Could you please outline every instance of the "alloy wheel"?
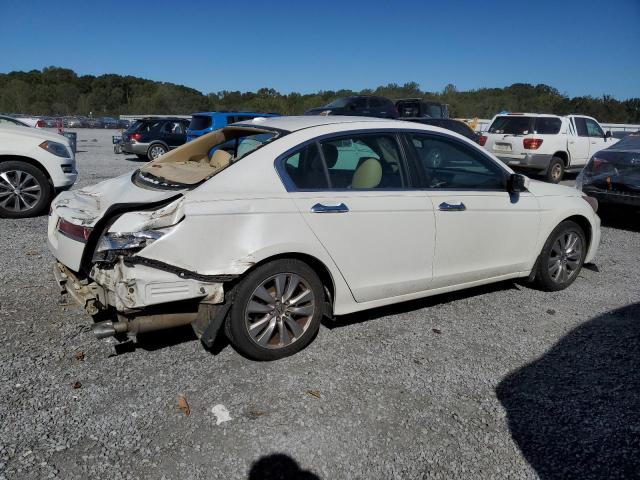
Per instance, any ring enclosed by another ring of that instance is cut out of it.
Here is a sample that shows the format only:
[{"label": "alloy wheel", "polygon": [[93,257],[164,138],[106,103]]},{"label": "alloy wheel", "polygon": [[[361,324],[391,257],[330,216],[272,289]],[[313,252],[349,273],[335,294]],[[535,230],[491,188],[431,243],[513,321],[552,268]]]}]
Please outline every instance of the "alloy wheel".
[{"label": "alloy wheel", "polygon": [[316,309],[316,300],[313,292],[306,280],[294,273],[280,273],[270,277],[258,286],[251,295],[245,309],[245,326],[251,339],[261,347],[269,349],[278,349],[286,347],[300,339],[304,334],[310,325]]},{"label": "alloy wheel", "polygon": [[557,283],[564,283],[571,279],[577,272],[580,267],[582,258],[583,244],[582,240],[576,232],[568,231],[559,236],[553,244],[548,261],[548,270],[550,278]]},{"label": "alloy wheel", "polygon": [[158,158],[160,156],[165,153],[165,149],[161,146],[157,145],[151,148],[150,153],[151,158],[154,159]]},{"label": "alloy wheel", "polygon": [[562,167],[560,164],[556,163],[552,168],[551,172],[551,176],[554,181],[556,182],[560,180],[562,173]]},{"label": "alloy wheel", "polygon": [[12,212],[24,212],[33,209],[39,202],[42,196],[42,187],[32,174],[19,170],[9,170],[0,173],[0,207]]}]

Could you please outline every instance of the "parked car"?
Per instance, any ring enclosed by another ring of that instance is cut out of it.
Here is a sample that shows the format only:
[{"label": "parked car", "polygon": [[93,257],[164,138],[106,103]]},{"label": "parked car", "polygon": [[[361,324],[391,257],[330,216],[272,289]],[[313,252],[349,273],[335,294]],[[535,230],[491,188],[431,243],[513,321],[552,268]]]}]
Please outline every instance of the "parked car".
[{"label": "parked car", "polygon": [[192,114],[191,120],[187,132],[187,141],[190,141],[203,135],[233,123],[249,120],[258,117],[270,117],[277,116],[280,114],[272,113],[244,112],[201,112]]},{"label": "parked car", "polygon": [[0,115],[0,125],[8,125],[26,127],[33,128],[33,125],[30,124],[7,115]]},{"label": "parked car", "polygon": [[135,122],[122,134],[122,152],[127,153],[136,154],[139,158],[144,159],[152,160],[162,155],[170,150],[182,145],[186,142],[186,131],[190,123],[189,119],[169,117],[157,118],[156,116],[139,120]]},{"label": "parked car", "polygon": [[497,114],[493,119],[489,128],[479,139],[479,143],[512,168],[543,174],[546,180],[552,183],[558,183],[563,177],[565,171],[580,171],[592,155],[618,141],[611,136],[611,132],[605,132],[595,119],[580,115],[563,116],[543,114],[519,113]]},{"label": "parked car", "polygon": [[103,125],[101,120],[97,118],[88,118],[85,123],[86,123],[87,128],[103,128]]},{"label": "parked car", "polygon": [[119,119],[118,122],[118,128],[121,129],[127,129],[131,126],[132,122],[129,120],[123,119]]},{"label": "parked car", "polygon": [[595,198],[602,204],[640,207],[640,135],[630,134],[619,142],[606,149],[601,150],[591,157],[588,163],[578,176],[576,183],[576,187],[588,195]]},{"label": "parked car", "polygon": [[448,105],[433,101],[428,101],[417,98],[410,99],[401,99],[396,101],[395,105],[398,111],[399,117],[408,117],[412,118],[421,117],[436,118],[445,119],[449,118]]},{"label": "parked car", "polygon": [[115,129],[119,128],[120,124],[119,125],[119,120],[111,117],[102,117],[99,119],[101,124],[101,128],[110,129]]},{"label": "parked car", "polygon": [[408,118],[400,117],[399,120],[401,120],[435,126],[453,131],[462,135],[477,143],[479,139],[480,135],[463,122],[458,120],[445,118],[428,118],[422,117]]},{"label": "parked car", "polygon": [[372,96],[353,96],[339,98],[324,106],[308,110],[304,115],[337,115],[362,116],[386,118],[397,118],[398,112],[392,101],[384,97]]},{"label": "parked car", "polygon": [[75,158],[68,139],[60,135],[42,130],[4,124],[0,126],[0,218],[21,218],[39,215],[47,210],[51,200],[56,193],[72,186],[77,178]]},{"label": "parked car", "polygon": [[61,128],[63,125],[63,121],[61,118],[47,117],[43,117],[43,121],[44,123],[46,128]]},{"label": "parked car", "polygon": [[600,222],[595,212],[596,202],[574,188],[533,181],[511,169],[472,141],[430,126],[399,121],[353,117],[264,117],[226,127],[189,143],[125,175],[89,187],[61,194],[54,202],[49,223],[49,246],[57,261],[55,270],[58,283],[92,315],[111,308],[120,313],[119,320],[96,323],[96,336],[128,335],[190,323],[203,342],[209,346],[222,331],[239,352],[254,359],[271,360],[297,353],[314,339],[323,316],[330,317],[516,277],[534,279],[543,290],[564,290],[577,278],[583,263],[592,261],[600,240]]}]

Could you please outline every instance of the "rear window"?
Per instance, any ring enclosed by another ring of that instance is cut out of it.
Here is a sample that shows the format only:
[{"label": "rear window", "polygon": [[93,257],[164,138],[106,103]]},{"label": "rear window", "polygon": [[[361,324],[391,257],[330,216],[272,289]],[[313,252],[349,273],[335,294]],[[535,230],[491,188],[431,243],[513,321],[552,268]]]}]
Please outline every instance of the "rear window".
[{"label": "rear window", "polygon": [[534,124],[534,132],[538,134],[559,134],[562,122],[559,118],[549,117],[536,117]]},{"label": "rear window", "polygon": [[212,116],[196,115],[192,117],[191,122],[188,129],[195,130],[202,130],[211,127],[212,121]]},{"label": "rear window", "polygon": [[154,131],[159,128],[164,122],[162,119],[157,121],[136,121],[128,130],[128,132],[148,133],[149,132]]},{"label": "rear window", "polygon": [[505,116],[501,117],[497,117],[489,128],[488,132],[491,133],[503,134],[520,135],[526,135],[532,133],[531,129],[532,117],[518,116]]}]

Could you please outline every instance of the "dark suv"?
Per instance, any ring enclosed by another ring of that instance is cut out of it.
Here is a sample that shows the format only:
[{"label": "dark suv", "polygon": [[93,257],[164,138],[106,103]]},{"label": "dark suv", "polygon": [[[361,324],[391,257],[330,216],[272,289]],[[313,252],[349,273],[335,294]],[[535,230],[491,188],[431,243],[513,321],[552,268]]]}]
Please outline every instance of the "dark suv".
[{"label": "dark suv", "polygon": [[342,97],[324,106],[311,109],[304,113],[307,115],[335,115],[362,116],[386,118],[394,118],[398,117],[398,112],[393,102],[387,98],[375,96],[353,96],[351,97]]},{"label": "dark suv", "polygon": [[122,152],[127,153],[135,154],[141,159],[145,159],[152,160],[172,149],[182,145],[186,142],[186,131],[190,123],[190,119],[170,117],[155,118],[151,117],[138,120],[131,125],[122,135]]}]

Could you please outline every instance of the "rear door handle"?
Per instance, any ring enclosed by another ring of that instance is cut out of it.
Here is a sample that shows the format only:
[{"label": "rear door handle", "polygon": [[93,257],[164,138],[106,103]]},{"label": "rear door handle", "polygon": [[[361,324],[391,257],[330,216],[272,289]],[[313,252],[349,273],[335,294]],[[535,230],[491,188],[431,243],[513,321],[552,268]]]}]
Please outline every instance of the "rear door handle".
[{"label": "rear door handle", "polygon": [[462,211],[466,210],[465,204],[461,202],[457,204],[452,204],[445,202],[444,202],[439,205],[439,209],[442,211]]},{"label": "rear door handle", "polygon": [[316,213],[345,213],[349,211],[348,207],[343,203],[336,205],[326,205],[319,203],[317,203],[311,207],[311,212]]}]

